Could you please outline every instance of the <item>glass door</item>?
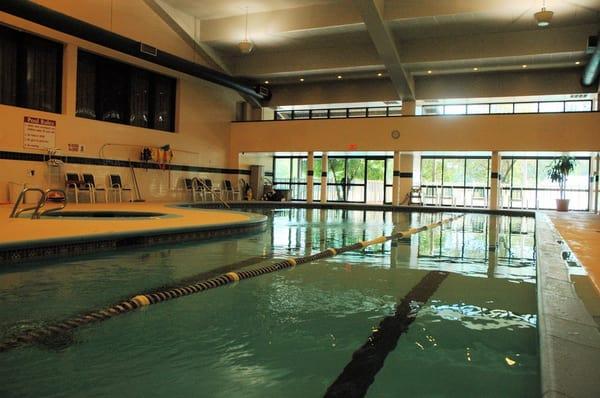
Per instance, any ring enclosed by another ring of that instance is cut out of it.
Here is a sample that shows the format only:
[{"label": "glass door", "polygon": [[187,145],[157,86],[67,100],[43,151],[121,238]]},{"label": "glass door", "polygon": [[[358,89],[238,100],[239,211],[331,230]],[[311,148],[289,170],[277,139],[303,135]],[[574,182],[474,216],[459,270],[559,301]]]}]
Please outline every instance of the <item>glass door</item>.
[{"label": "glass door", "polygon": [[384,181],[386,165],[386,161],[383,159],[371,159],[367,158],[367,170],[366,193],[366,202],[370,204],[382,204],[385,200],[385,192]]}]

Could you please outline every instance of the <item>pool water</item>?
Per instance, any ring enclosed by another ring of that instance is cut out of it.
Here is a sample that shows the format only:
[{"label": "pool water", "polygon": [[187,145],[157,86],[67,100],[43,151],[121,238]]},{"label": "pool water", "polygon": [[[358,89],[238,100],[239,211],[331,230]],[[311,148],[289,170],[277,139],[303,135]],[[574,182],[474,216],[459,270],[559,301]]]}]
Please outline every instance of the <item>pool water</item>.
[{"label": "pool water", "polygon": [[[371,247],[364,251],[348,253],[159,304],[79,329],[62,344],[29,346],[0,354],[0,397],[112,397],[116,396],[295,397],[322,397],[386,317],[392,317],[403,298],[431,272],[449,272],[384,359],[383,365],[368,383],[367,397],[428,396],[495,397],[539,397],[539,361],[536,323],[534,219],[470,214],[455,222],[400,241]],[[80,312],[100,308],[142,292],[229,265],[250,268],[289,256],[300,256],[440,220],[441,214],[332,210],[288,209],[268,212],[270,223],[265,233],[216,241],[120,251],[89,258],[7,267],[0,271],[0,338],[27,327],[64,319]],[[499,241],[496,250],[488,251],[489,241]]]}]

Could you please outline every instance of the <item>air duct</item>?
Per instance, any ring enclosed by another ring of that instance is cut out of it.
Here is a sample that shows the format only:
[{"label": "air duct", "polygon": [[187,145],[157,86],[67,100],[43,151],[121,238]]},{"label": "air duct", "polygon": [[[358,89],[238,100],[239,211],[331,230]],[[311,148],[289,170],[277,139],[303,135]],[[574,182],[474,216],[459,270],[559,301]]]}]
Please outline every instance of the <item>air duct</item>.
[{"label": "air duct", "polygon": [[582,80],[582,84],[585,86],[591,86],[598,80],[598,76],[600,71],[600,47],[598,44],[598,39],[600,36],[600,32],[599,35],[595,37],[590,37],[588,41],[588,53],[592,51],[592,55],[585,68],[583,73]]},{"label": "air duct", "polygon": [[[248,83],[236,81],[233,77],[160,50],[145,44],[55,11],[28,0],[0,0],[0,10],[7,13],[55,30],[120,52],[174,70],[226,87],[233,89],[244,95],[260,100],[268,100],[271,94],[269,88],[259,85],[254,87]],[[151,48],[156,51],[142,51],[143,48]]]}]

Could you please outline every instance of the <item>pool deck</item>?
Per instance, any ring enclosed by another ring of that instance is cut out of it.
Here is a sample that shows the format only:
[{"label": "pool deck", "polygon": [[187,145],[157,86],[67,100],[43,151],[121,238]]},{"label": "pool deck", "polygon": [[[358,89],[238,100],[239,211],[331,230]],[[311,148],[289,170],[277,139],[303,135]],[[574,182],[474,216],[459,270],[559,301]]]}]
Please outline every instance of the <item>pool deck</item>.
[{"label": "pool deck", "polygon": [[591,280],[598,293],[600,294],[600,215],[588,213],[564,212],[546,212],[560,234],[565,240],[578,259],[586,269]]},{"label": "pool deck", "polygon": [[[0,205],[0,252],[4,254],[0,258],[0,263],[17,262],[32,259],[84,254],[85,252],[115,248],[121,245],[118,240],[139,238],[139,244],[150,244],[161,243],[160,236],[172,238],[163,241],[167,242],[200,239],[239,233],[255,228],[266,221],[266,217],[225,210],[203,209],[188,209],[174,206],[168,203],[99,203],[95,204],[69,204],[67,211],[99,211],[104,210],[134,212],[153,212],[167,214],[163,217],[117,218],[45,218],[33,220],[25,216],[17,218],[9,218],[12,209],[11,205]],[[32,254],[16,252],[34,248],[47,250]],[[86,250],[72,250],[75,243],[89,245]],[[71,249],[67,250],[63,247],[59,249],[60,245],[71,245]],[[97,243],[98,247],[91,247],[88,243]]]}]

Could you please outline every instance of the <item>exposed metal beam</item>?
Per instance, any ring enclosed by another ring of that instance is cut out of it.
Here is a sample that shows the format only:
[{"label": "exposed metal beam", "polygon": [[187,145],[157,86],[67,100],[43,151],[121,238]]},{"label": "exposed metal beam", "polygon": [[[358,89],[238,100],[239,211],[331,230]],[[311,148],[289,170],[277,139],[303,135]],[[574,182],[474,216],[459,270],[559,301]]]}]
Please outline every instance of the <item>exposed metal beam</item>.
[{"label": "exposed metal beam", "polygon": [[384,0],[352,0],[360,12],[368,32],[379,55],[388,72],[388,74],[396,91],[401,99],[413,100],[415,97],[414,80],[402,65],[398,50],[395,43],[392,35],[385,23],[383,16]]},{"label": "exposed metal beam", "polygon": [[225,62],[208,46],[197,40],[199,28],[199,23],[194,17],[178,11],[160,0],[144,0],[145,3],[191,47],[211,67],[219,70],[225,73],[232,74]]}]

